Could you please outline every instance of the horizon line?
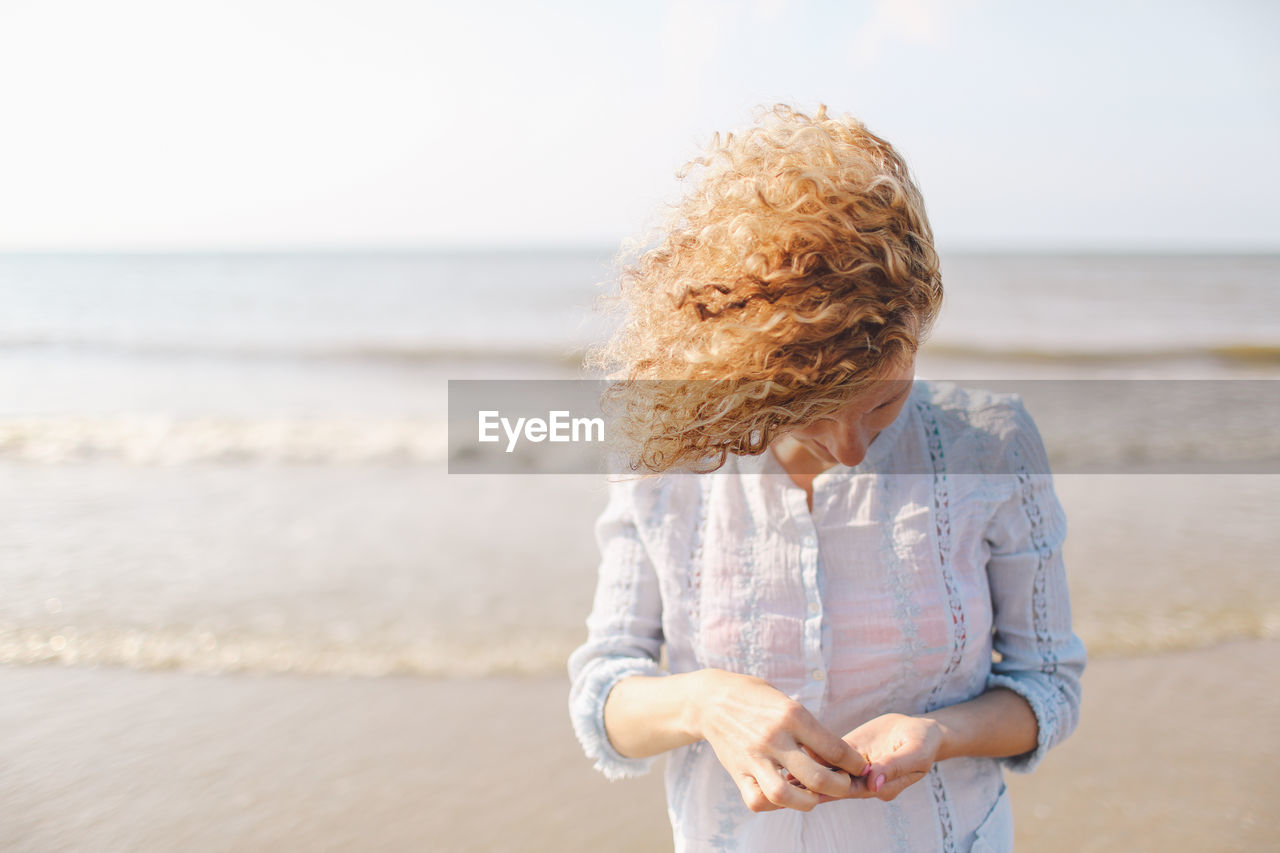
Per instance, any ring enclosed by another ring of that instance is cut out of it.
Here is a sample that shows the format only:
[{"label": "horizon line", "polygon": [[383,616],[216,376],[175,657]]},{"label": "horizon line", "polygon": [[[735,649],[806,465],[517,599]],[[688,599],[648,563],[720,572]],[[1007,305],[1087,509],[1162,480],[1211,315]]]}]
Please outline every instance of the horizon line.
[{"label": "horizon line", "polygon": [[[622,245],[591,241],[573,243],[359,244],[321,245],[317,244],[213,245],[162,246],[132,245],[110,247],[94,246],[20,247],[0,246],[0,257],[43,256],[172,256],[215,255],[219,256],[292,255],[538,255],[595,253],[612,256],[619,253]],[[1280,246],[1159,246],[1148,244],[1135,244],[1130,246],[1089,244],[1067,245],[960,244],[936,246],[940,255],[1069,256],[1280,256]]]}]

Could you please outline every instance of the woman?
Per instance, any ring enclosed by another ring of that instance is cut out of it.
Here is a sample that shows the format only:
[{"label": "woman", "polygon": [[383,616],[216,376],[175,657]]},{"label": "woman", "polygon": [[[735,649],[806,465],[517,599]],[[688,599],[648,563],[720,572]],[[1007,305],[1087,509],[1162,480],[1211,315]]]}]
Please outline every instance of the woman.
[{"label": "woman", "polygon": [[1073,631],[1061,550],[1066,527],[1037,429],[1016,396],[988,394],[913,379],[915,354],[941,306],[941,283],[923,202],[897,152],[857,121],[777,107],[747,133],[714,139],[695,186],[676,210],[662,240],[627,270],[622,282],[627,321],[593,361],[629,381],[617,385],[637,468],[665,476],[616,480],[596,529],[603,560],[587,640],[570,658],[571,716],[584,749],[610,779],[643,772],[665,751],[669,809],[677,850],[1006,850],[1012,846],[1012,819],[1001,768],[1029,772],[1077,723],[1085,651]]}]

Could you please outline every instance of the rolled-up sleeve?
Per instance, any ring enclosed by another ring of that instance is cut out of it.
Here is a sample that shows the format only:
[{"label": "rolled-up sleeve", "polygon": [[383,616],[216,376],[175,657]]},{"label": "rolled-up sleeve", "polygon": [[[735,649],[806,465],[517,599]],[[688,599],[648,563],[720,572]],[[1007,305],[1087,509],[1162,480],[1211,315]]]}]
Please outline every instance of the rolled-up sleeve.
[{"label": "rolled-up sleeve", "polygon": [[569,708],[574,730],[587,756],[595,761],[594,766],[610,779],[640,775],[649,771],[657,757],[627,758],[616,751],[608,739],[604,725],[604,707],[610,691],[621,679],[634,675],[666,675],[657,662],[663,641],[661,596],[654,568],[639,534],[635,520],[634,497],[635,481],[611,482],[608,504],[596,523],[595,532],[601,555],[598,581],[592,610],[587,620],[588,637],[585,643],[573,652],[568,661],[570,684]]},{"label": "rolled-up sleeve", "polygon": [[1001,761],[1015,772],[1031,772],[1051,748],[1066,739],[1077,726],[1081,701],[1081,679],[1086,663],[1086,650],[1072,628],[1071,608],[1062,550],[1066,532],[1066,517],[1056,495],[1044,446],[1037,428],[1020,401],[1015,399],[1011,429],[1007,436],[1005,470],[1014,485],[1011,496],[1001,504],[987,529],[990,553],[987,571],[994,612],[994,648],[1001,658],[993,663],[986,688],[1004,687],[1024,696],[1033,710],[1039,727],[1036,749]]}]

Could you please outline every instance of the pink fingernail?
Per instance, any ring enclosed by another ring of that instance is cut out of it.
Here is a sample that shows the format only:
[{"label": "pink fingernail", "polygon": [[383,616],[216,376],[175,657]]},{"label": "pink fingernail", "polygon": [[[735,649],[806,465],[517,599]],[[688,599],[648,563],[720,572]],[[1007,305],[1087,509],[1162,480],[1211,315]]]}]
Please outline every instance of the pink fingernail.
[{"label": "pink fingernail", "polygon": [[873,791],[878,792],[881,788],[885,782],[885,778],[884,774],[879,774],[876,779],[873,787]]}]

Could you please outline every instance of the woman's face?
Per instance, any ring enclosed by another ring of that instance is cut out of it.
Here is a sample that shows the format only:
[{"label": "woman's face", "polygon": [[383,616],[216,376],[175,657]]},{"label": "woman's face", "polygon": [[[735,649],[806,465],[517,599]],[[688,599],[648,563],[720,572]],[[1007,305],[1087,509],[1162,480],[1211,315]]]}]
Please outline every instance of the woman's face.
[{"label": "woman's face", "polygon": [[819,462],[826,466],[837,464],[853,467],[862,462],[871,444],[882,430],[895,421],[905,404],[913,383],[915,360],[913,355],[905,363],[886,373],[882,379],[852,398],[838,410],[788,434]]}]

